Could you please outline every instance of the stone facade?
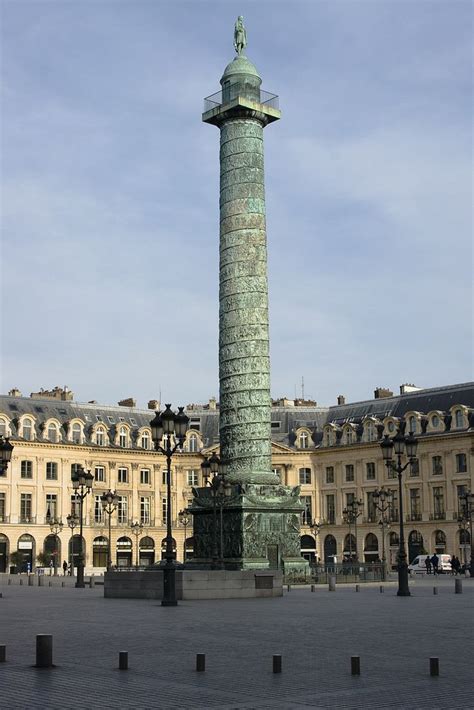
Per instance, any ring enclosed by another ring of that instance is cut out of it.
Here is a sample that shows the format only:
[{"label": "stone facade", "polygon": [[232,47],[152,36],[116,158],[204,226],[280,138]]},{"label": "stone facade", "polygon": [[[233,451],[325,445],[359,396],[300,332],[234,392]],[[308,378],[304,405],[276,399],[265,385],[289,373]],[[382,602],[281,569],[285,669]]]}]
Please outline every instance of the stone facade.
[{"label": "stone facade", "polygon": [[[326,407],[289,401],[272,405],[272,468],[284,487],[298,488],[303,510],[301,524],[301,546],[304,556],[324,558],[329,539],[333,538],[335,554],[341,560],[348,529],[341,516],[349,493],[363,500],[364,508],[357,524],[357,544],[360,558],[373,555],[373,551],[364,552],[368,535],[375,535],[381,557],[382,541],[378,516],[368,509],[367,495],[381,486],[396,488],[396,480],[389,477],[381,458],[380,439],[384,432],[392,435],[399,420],[414,426],[419,442],[419,468],[411,475],[407,471],[403,478],[406,539],[414,532],[422,537],[425,549],[464,555],[457,519],[459,511],[458,493],[474,488],[474,383],[442,387],[385,398]],[[50,532],[46,517],[48,502],[55,501],[56,515],[65,524],[59,537],[58,560],[67,560],[71,533],[65,523],[72,501],[71,467],[80,463],[95,475],[93,491],[85,501],[85,524],[86,572],[102,573],[104,554],[93,541],[108,537],[108,521],[96,513],[95,498],[111,487],[127,502],[121,518],[112,514],[112,560],[114,564],[136,563],[136,544],[129,523],[142,520],[146,527],[140,540],[149,539],[153,547],[139,549],[141,565],[161,559],[161,544],[166,534],[165,513],[164,457],[150,449],[150,422],[154,412],[140,409],[73,402],[55,402],[16,396],[0,396],[0,434],[10,436],[15,448],[6,474],[0,477],[0,570],[8,568],[9,554],[19,549],[36,564],[36,555],[42,551]],[[178,560],[183,560],[184,528],[178,524],[177,513],[193,501],[193,487],[203,487],[200,464],[213,451],[219,451],[218,426],[219,408],[213,400],[212,405],[187,407],[191,427],[182,452],[175,455],[172,467],[172,522]],[[386,533],[387,557],[394,563],[395,547],[390,545],[390,535],[397,532],[396,520]],[[308,525],[311,519],[324,523],[317,539]],[[192,526],[187,529],[189,555],[192,556]],[[250,519],[242,525],[250,534],[255,523]],[[120,439],[122,427],[129,436]]]}]

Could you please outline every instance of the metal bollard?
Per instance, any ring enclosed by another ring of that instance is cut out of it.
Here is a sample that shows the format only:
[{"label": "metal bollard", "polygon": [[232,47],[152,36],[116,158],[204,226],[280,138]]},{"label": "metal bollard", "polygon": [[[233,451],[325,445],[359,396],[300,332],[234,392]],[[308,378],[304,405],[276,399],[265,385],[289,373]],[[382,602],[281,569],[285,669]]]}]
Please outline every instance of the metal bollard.
[{"label": "metal bollard", "polygon": [[287,586],[287,591],[289,592],[291,591],[291,587],[289,583]]},{"label": "metal bollard", "polygon": [[380,593],[384,593],[384,589],[383,585],[380,585]]},{"label": "metal bollard", "polygon": [[315,586],[313,583],[311,586],[311,592],[315,592]]},{"label": "metal bollard", "polygon": [[5,662],[6,660],[6,646],[4,645],[0,645],[0,663]]},{"label": "metal bollard", "polygon": [[437,657],[430,657],[430,676],[439,676],[439,658]]},{"label": "metal bollard", "polygon": [[455,594],[462,594],[462,580],[460,579],[455,579]]},{"label": "metal bollard", "polygon": [[128,670],[128,652],[124,651],[120,651],[119,654],[119,670]]},{"label": "metal bollard", "polygon": [[65,583],[63,580],[61,583],[61,587],[64,588],[65,587]]},{"label": "metal bollard", "polygon": [[3,596],[2,592],[1,594],[0,592],[0,598],[4,597]]},{"label": "metal bollard", "polygon": [[50,587],[54,586],[52,584],[52,581],[49,581],[48,586]]},{"label": "metal bollard", "polygon": [[8,581],[8,585],[11,585],[12,581],[9,577]]},{"label": "metal bollard", "polygon": [[29,575],[28,578],[28,586],[34,586],[34,575]]},{"label": "metal bollard", "polygon": [[196,654],[196,671],[199,672],[204,672],[205,670],[205,661],[206,657],[205,654]]},{"label": "metal bollard", "polygon": [[282,656],[280,655],[273,655],[273,673],[281,673],[282,671]]},{"label": "metal bollard", "polygon": [[329,591],[336,591],[336,577],[334,576],[329,576],[328,583],[329,581]]},{"label": "metal bollard", "polygon": [[352,656],[351,659],[351,674],[354,675],[360,675],[360,657],[358,656]]},{"label": "metal bollard", "polygon": [[36,636],[36,667],[41,668],[53,667],[53,639],[52,635],[41,634]]},{"label": "metal bollard", "polygon": [[356,592],[360,592],[360,585],[358,584],[355,585],[355,590]]},{"label": "metal bollard", "polygon": [[438,589],[437,587],[433,587],[433,595],[437,595],[438,593]]},{"label": "metal bollard", "polygon": [[89,588],[93,588],[94,586],[94,579],[92,575],[89,580]]},{"label": "metal bollard", "polygon": [[23,578],[20,578],[19,583],[20,586],[24,585],[23,584]]},{"label": "metal bollard", "polygon": [[44,577],[42,576],[38,576],[38,586],[40,587],[44,585]]}]

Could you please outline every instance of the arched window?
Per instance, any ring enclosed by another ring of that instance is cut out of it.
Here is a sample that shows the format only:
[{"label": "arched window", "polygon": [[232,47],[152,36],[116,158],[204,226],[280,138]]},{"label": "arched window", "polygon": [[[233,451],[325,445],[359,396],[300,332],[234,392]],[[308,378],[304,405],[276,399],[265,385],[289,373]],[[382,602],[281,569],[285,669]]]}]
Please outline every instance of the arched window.
[{"label": "arched window", "polygon": [[22,558],[19,564],[19,572],[23,572],[32,571],[35,557],[35,539],[29,534],[22,534],[18,540],[18,551]]},{"label": "arched window", "polygon": [[376,440],[376,435],[375,426],[373,421],[370,421],[366,423],[365,431],[366,435],[366,440],[367,442],[371,442]]},{"label": "arched window", "polygon": [[431,419],[431,426],[436,429],[437,428],[438,428],[440,423],[440,419],[438,415],[433,415]]},{"label": "arched window", "polygon": [[140,566],[146,567],[152,565],[155,559],[155,544],[153,538],[146,536],[140,540],[139,545],[139,562]]},{"label": "arched window", "polygon": [[354,443],[354,432],[352,428],[347,428],[345,432],[345,442],[346,444],[350,444]]},{"label": "arched window", "polygon": [[150,439],[151,441],[150,433],[147,431],[143,431],[141,437],[141,447],[146,450],[150,450]]},{"label": "arched window", "polygon": [[96,431],[96,445],[100,446],[104,446],[105,445],[106,437],[106,433],[104,428],[102,427],[98,427]]},{"label": "arched window", "polygon": [[132,541],[129,537],[123,536],[117,540],[117,567],[130,567],[132,564]]},{"label": "arched window", "polygon": [[120,427],[119,432],[119,446],[123,448],[127,447],[127,429],[124,427]]},{"label": "arched window", "polygon": [[434,534],[435,540],[435,551],[441,553],[445,552],[446,546],[446,534],[441,530],[436,530]]},{"label": "arched window", "polygon": [[344,541],[344,549],[343,554],[348,557],[353,558],[357,556],[357,552],[356,539],[353,534],[346,534]]},{"label": "arched window", "polygon": [[309,446],[309,436],[307,432],[303,431],[299,433],[298,440],[298,448],[303,449],[307,449]]},{"label": "arched window", "polygon": [[398,546],[399,544],[399,538],[397,533],[395,532],[390,532],[389,539],[389,545],[392,547]]},{"label": "arched window", "polygon": [[462,410],[458,409],[455,413],[455,424],[456,428],[463,428],[464,426],[464,416]]},{"label": "arched window", "polygon": [[337,545],[335,537],[332,535],[327,535],[324,540],[324,563],[331,563],[336,561],[334,558],[337,552]]},{"label": "arched window", "polygon": [[367,552],[378,552],[378,540],[375,534],[371,533],[370,533],[366,535],[365,542],[364,551]]},{"label": "arched window", "polygon": [[56,569],[60,566],[61,562],[61,542],[59,536],[51,534],[45,538],[43,547],[43,551],[46,565],[50,565],[50,561],[54,564],[52,566]]},{"label": "arched window", "polygon": [[[0,534],[0,573],[5,573],[7,570],[7,564],[9,552],[9,541],[7,536],[1,533]],[[0,510],[0,522],[2,522],[2,515]]]},{"label": "arched window", "polygon": [[314,537],[309,535],[303,535],[300,539],[300,546],[301,556],[306,559],[311,563],[315,563],[316,546],[316,542]]},{"label": "arched window", "polygon": [[48,424],[47,435],[48,440],[52,443],[57,443],[59,439],[58,430],[57,425],[53,423]]},{"label": "arched window", "polygon": [[104,568],[107,567],[108,547],[108,539],[104,536],[97,536],[93,541],[93,567],[100,567]]},{"label": "arched window", "polygon": [[0,418],[0,436],[7,437],[9,434],[8,428],[8,424],[6,420],[2,418]]},{"label": "arched window", "polygon": [[33,436],[33,423],[31,419],[27,418],[26,417],[23,421],[23,428],[22,426],[23,438],[26,440],[32,440]]},{"label": "arched window", "polygon": [[82,440],[82,429],[80,424],[78,423],[74,423],[72,427],[72,439],[73,443],[75,443],[80,444]]},{"label": "arched window", "polygon": [[409,417],[409,431],[415,433],[416,433],[417,429],[417,418],[413,415]]},{"label": "arched window", "polygon": [[189,436],[188,441],[188,451],[191,453],[196,453],[198,450],[198,440],[196,435],[193,434]]}]

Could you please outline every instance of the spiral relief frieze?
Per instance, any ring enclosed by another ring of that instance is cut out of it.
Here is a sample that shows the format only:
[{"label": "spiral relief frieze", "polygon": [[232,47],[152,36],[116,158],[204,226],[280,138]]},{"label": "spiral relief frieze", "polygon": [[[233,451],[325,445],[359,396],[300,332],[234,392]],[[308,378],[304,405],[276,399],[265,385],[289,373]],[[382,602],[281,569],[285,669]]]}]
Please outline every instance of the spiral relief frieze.
[{"label": "spiral relief frieze", "polygon": [[268,320],[268,296],[263,149],[263,124],[255,119],[239,118],[226,121],[221,125],[220,174],[220,298],[219,321],[220,425],[221,457],[229,463],[228,476],[230,481],[272,483],[277,481],[271,469],[270,412],[270,374]]}]

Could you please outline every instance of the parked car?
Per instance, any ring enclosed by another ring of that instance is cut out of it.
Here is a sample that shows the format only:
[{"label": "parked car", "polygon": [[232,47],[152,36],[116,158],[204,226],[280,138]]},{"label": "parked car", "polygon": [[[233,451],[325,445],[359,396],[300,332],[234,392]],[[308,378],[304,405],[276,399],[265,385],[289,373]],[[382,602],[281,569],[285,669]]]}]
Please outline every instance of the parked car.
[{"label": "parked car", "polygon": [[[423,554],[416,557],[414,559],[408,566],[408,570],[410,574],[426,574],[427,570],[426,565],[426,557],[432,557],[432,555]],[[450,562],[451,556],[447,554],[438,554],[439,561],[438,568],[438,573],[451,573],[452,570]]]}]

